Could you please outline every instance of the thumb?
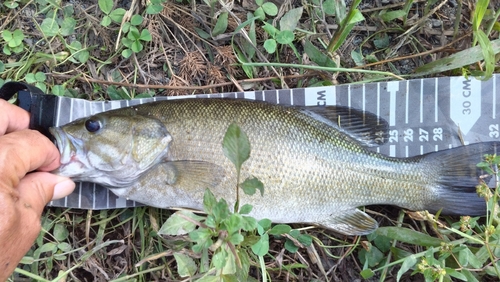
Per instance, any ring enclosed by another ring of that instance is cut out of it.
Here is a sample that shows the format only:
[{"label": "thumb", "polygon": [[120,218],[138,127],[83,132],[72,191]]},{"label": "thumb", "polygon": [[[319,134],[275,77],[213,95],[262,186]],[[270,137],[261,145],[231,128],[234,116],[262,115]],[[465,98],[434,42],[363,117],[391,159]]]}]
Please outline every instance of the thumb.
[{"label": "thumb", "polygon": [[10,190],[10,193],[0,193],[0,203],[5,210],[0,219],[0,281],[6,279],[9,274],[13,272],[17,264],[32,245],[39,233],[41,228],[40,219],[44,206],[54,197],[62,197],[70,193],[74,190],[75,184],[68,178],[62,177],[46,172],[35,172],[28,174],[20,180],[16,188]]},{"label": "thumb", "polygon": [[32,207],[35,212],[41,213],[45,205],[52,200],[62,198],[70,194],[75,189],[75,183],[67,177],[58,176],[48,172],[34,172],[28,174],[23,178],[20,181],[17,187],[19,194],[19,200],[28,206]]}]

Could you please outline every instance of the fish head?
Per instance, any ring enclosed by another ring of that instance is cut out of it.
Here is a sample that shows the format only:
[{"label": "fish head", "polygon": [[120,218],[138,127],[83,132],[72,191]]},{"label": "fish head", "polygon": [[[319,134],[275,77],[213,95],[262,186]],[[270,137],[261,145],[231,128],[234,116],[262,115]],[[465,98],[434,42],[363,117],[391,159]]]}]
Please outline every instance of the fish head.
[{"label": "fish head", "polygon": [[172,137],[163,124],[154,117],[135,114],[132,108],[127,111],[106,112],[77,120],[61,127],[53,127],[49,129],[54,136],[61,155],[61,166],[52,173],[71,178],[75,181],[82,181],[99,183],[105,186],[117,188],[129,186],[139,179],[144,173],[165,159]]}]

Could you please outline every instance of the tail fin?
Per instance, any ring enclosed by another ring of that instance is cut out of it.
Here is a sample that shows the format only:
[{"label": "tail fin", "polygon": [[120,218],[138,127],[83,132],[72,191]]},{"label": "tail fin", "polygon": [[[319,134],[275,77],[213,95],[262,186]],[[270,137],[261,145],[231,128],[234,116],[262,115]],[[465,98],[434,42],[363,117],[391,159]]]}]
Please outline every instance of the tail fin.
[{"label": "tail fin", "polygon": [[[440,167],[439,176],[439,199],[427,207],[430,212],[436,212],[442,208],[442,214],[453,215],[469,215],[474,216],[486,214],[486,203],[484,198],[478,196],[476,192],[476,187],[479,183],[479,177],[487,173],[480,169],[476,165],[483,160],[484,154],[500,154],[500,142],[483,142],[431,153],[423,156],[422,162],[429,162],[434,165],[438,162]],[[492,176],[483,180],[487,183],[492,180]]]}]

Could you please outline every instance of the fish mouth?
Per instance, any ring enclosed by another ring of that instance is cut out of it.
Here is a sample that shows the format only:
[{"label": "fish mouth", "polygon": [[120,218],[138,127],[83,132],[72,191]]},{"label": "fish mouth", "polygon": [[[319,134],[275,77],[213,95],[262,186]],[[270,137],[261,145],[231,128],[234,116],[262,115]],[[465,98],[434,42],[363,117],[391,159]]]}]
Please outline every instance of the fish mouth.
[{"label": "fish mouth", "polygon": [[[74,170],[76,168],[83,168],[84,164],[78,159],[77,154],[77,150],[75,146],[75,139],[71,136],[67,134],[59,128],[55,127],[49,128],[49,132],[54,136],[56,145],[60,153],[60,167],[52,172],[59,175],[66,176],[70,177],[75,175]],[[70,173],[68,167],[71,167],[72,173]]]}]

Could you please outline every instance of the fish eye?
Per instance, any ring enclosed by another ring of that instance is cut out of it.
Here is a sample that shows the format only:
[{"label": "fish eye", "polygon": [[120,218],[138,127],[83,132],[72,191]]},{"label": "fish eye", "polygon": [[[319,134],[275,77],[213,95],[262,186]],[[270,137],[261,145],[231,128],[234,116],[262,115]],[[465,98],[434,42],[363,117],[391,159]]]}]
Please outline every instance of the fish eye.
[{"label": "fish eye", "polygon": [[98,120],[89,119],[85,121],[85,127],[87,131],[92,132],[90,133],[96,132],[101,129],[101,122]]}]

